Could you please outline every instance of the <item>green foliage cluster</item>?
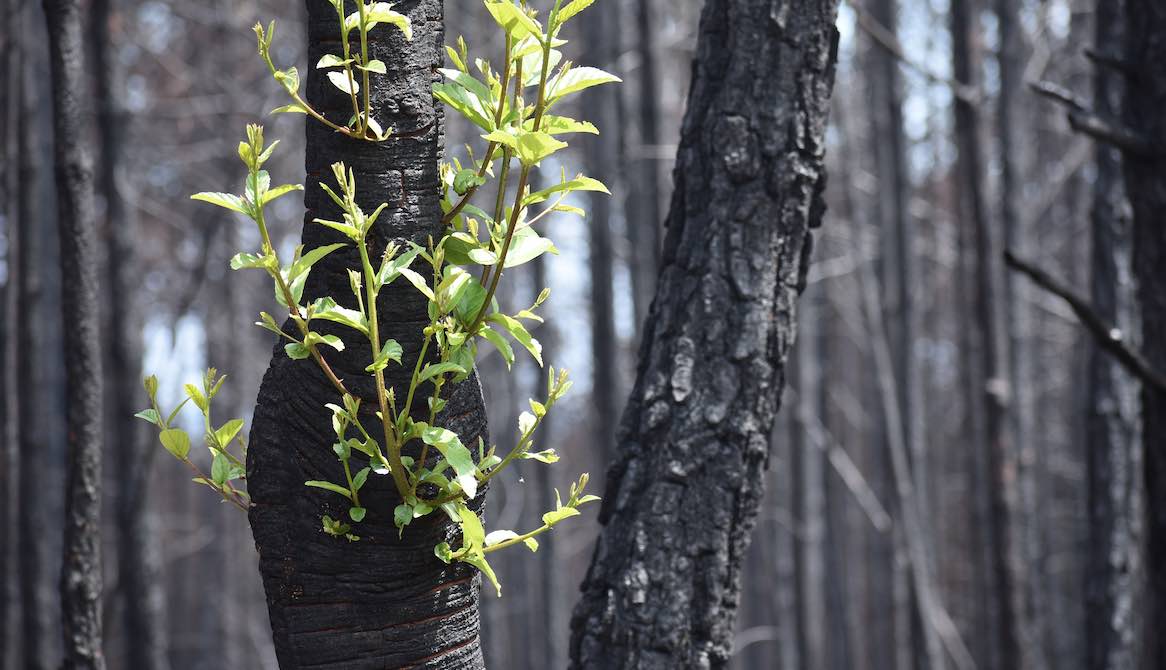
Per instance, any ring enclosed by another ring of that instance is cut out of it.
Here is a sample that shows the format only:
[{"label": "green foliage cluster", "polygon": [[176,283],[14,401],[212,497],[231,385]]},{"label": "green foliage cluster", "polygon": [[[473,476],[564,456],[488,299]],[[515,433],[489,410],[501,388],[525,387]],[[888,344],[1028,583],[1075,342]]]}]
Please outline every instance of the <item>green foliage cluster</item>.
[{"label": "green foliage cluster", "polygon": [[[479,127],[486,145],[479,160],[468,146],[466,159],[441,164],[444,236],[423,246],[410,242],[390,244],[377,259],[369,251],[369,236],[386,203],[367,213],[357,203],[354,172],[341,163],[333,165],[334,185],[320,184],[342,212],[342,220],[314,220],[341,233],[359,251],[360,267],[347,270],[356,310],[326,296],[303,305],[303,288],[314,265],[346,243],[296,250],[289,262],[282,260],[271,242],[264,207],[302,185],[273,186],[264,165],[278,142],[266,146],[261,126],[250,125],[237,151],[248,172],[243,194],[201,192],[191,197],[247,216],[258,228],[262,241],[260,251],[240,253],[230,260],[232,269],[262,269],[272,278],[276,300],[292,324],[287,331],[273,315],[263,312],[257,324],[284,339],[287,357],[314,360],[335,388],[337,401],[328,404],[335,438],[332,448],[343,467],[344,481],[308,481],[305,485],[340,496],[348,503],[348,520],[322,517],[323,532],[357,542],[356,530],[367,514],[360,493],[370,476],[390,476],[402,501],[392,514],[399,533],[417,518],[441,512],[461,528],[461,546],[437,545],[435,555],[443,561],[462,561],[476,566],[501,590],[485,555],[520,543],[535,552],[538,536],[578,512],[578,506],[598,499],[585,493],[586,473],[572,484],[565,502],[559,496],[539,527],[523,533],[503,529],[487,533],[469,504],[485,483],[519,459],[551,464],[559,459],[553,449],[534,450],[535,436],[546,415],[572,386],[565,371],[548,370],[545,396],[520,415],[514,446],[503,452],[495,445],[466,445],[438,419],[446,403],[442,390],[470,376],[483,341],[495,348],[510,367],[515,361],[515,343],[543,365],[541,346],[524,324],[543,320],[536,312],[550,294],[545,288],[532,305],[515,313],[504,312],[495,296],[504,271],[558,250],[533,226],[552,212],[584,213],[564,200],[573,191],[609,191],[599,180],[563,173],[554,185],[532,192],[529,178],[542,161],[568,146],[559,137],[574,133],[599,133],[591,123],[549,113],[566,98],[586,88],[620,80],[609,73],[563,61],[559,34],[565,23],[595,0],[557,0],[542,24],[537,13],[510,0],[486,0],[484,4],[504,33],[505,50],[499,65],[471,56],[463,38],[446,51],[453,68],[440,70],[445,80],[434,85],[435,97]],[[209,406],[224,379],[211,369],[201,389],[188,384],[184,402],[166,415],[156,402],[157,379],[145,380],[151,407],[137,415],[159,427],[162,446],[196,472],[195,481],[212,488],[225,500],[246,510],[250,499],[236,485],[246,480],[241,419],[214,427]],[[278,69],[269,58],[274,26],[255,26],[260,55],[294,101],[276,112],[302,112],[355,139],[383,142],[392,138],[372,117],[368,99],[369,74],[386,74],[383,62],[368,59],[368,33],[380,23],[395,27],[411,40],[410,22],[386,3],[360,4],[358,11],[345,15],[343,0],[327,0],[336,6],[342,53],[323,57],[316,67],[329,70],[328,80],[351,97],[354,113],[346,127],[331,122],[301,100],[296,68]],[[381,335],[376,301],[381,291],[397,280],[406,282],[427,299],[429,320],[404,399],[385,383],[385,369],[402,363],[402,345]],[[369,342],[372,357],[365,371],[375,379],[377,426],[367,426],[360,412],[362,402],[333,371],[322,352],[345,349],[344,339],[315,330],[320,320],[340,324]],[[189,458],[190,436],[172,422],[189,401],[203,413],[206,443],[213,456],[209,478]],[[473,196],[493,180],[497,188],[490,210],[472,204]],[[348,43],[351,31],[359,30],[359,53]],[[408,444],[420,445],[416,459],[404,453]]]}]

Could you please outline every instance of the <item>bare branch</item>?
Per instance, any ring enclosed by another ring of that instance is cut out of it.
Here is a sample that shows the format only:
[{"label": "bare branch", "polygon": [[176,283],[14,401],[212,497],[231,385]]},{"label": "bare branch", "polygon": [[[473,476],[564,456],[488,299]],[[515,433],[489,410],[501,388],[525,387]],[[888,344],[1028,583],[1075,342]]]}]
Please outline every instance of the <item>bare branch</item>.
[{"label": "bare branch", "polygon": [[1040,81],[1030,83],[1030,87],[1038,94],[1068,108],[1068,121],[1073,130],[1132,154],[1146,155],[1158,153],[1156,146],[1149,138],[1123,125],[1118,121],[1096,113],[1091,107],[1067,89],[1051,82]]},{"label": "bare branch", "polygon": [[1142,354],[1127,343],[1122,332],[1104,321],[1087,301],[1078,295],[1073,290],[1033,264],[1019,258],[1009,250],[1005,250],[1004,256],[1006,264],[1011,268],[1029,277],[1040,287],[1062,299],[1068,304],[1082,324],[1094,335],[1098,346],[1111,354],[1134,376],[1144,383],[1166,393],[1166,377],[1149,362]]}]

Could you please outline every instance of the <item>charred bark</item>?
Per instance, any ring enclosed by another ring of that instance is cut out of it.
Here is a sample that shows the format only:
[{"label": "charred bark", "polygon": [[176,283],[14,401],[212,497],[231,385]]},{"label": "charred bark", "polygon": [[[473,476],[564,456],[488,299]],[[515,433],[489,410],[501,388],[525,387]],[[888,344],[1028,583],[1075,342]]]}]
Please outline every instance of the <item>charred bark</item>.
[{"label": "charred bark", "polygon": [[702,13],[692,87],[682,131],[659,284],[645,331],[637,380],[621,424],[617,458],[611,465],[600,521],[604,526],[572,623],[572,668],[723,668],[728,662],[738,597],[741,562],[761,499],[769,439],[784,379],[784,362],[795,335],[795,299],[804,285],[811,244],[810,230],[822,220],[824,132],[837,49],[836,2],[828,0],[801,3],[710,0]]},{"label": "charred bark", "polygon": [[[1166,237],[1163,233],[1161,215],[1166,209],[1166,155],[1160,151],[1146,153],[1125,151],[1123,165],[1127,193],[1132,209],[1132,239],[1133,263],[1145,356],[1156,370],[1166,369],[1166,253]],[[1142,438],[1145,449],[1144,477],[1146,514],[1146,538],[1145,559],[1146,573],[1145,642],[1143,668],[1166,668],[1166,636],[1159,634],[1166,623],[1166,448],[1166,392],[1143,385],[1141,398]],[[1160,65],[1166,57],[1166,6],[1152,0],[1127,0],[1124,9],[1126,75],[1123,114],[1126,126],[1144,137],[1159,138],[1166,136],[1166,118],[1161,114],[1166,101],[1166,73]]]},{"label": "charred bark", "polygon": [[97,251],[91,158],[83,123],[85,85],[81,9],[77,0],[44,0],[49,40],[49,59],[53,89],[52,101],[62,280],[62,316],[68,330],[64,350],[66,373],[66,418],[68,451],[65,520],[65,541],[60,585],[62,602],[65,668],[104,668],[100,599],[102,590],[100,520],[102,436],[102,364],[100,351],[96,262]]},{"label": "charred bark", "polygon": [[[389,478],[375,477],[361,490],[369,515],[353,529],[362,539],[354,544],[322,533],[320,515],[346,516],[334,495],[304,488],[305,480],[342,478],[331,444],[330,414],[323,404],[336,401],[336,393],[313,362],[289,360],[277,346],[259,392],[248,454],[248,483],[254,504],[250,513],[280,668],[378,669],[389,667],[482,669],[478,610],[479,574],[466,564],[445,565],[432,554],[435,543],[453,540],[454,528],[442,514],[432,514],[410,525],[399,540],[391,519],[398,497]],[[388,241],[406,239],[421,243],[442,233],[437,165],[442,152],[442,115],[429,90],[441,60],[442,8],[440,0],[407,0],[394,7],[411,18],[414,34],[412,42],[387,25],[370,35],[370,57],[386,62],[389,76],[373,78],[372,98],[379,123],[395,129],[392,140],[376,144],[351,140],[313,122],[307,125],[305,220],[303,243],[307,249],[341,240],[331,229],[309,223],[314,217],[337,218],[340,214],[318,184],[330,175],[329,164],[343,160],[355,173],[361,206],[370,211],[382,201],[390,204],[377,222],[369,246],[378,257]],[[397,340],[405,350],[405,366],[388,368],[386,380],[402,398],[422,342],[421,327],[427,323],[425,299],[405,282],[396,282],[381,293],[382,334]],[[470,445],[486,434],[482,394],[475,376],[455,388],[440,421]],[[305,290],[305,302],[326,294],[354,308],[345,268],[357,267],[356,250],[349,245],[315,266]],[[337,329],[350,345],[340,354],[328,354],[330,365],[354,392],[368,399],[376,396],[364,368],[369,358],[369,347]],[[336,13],[326,2],[308,2],[308,61],[314,63],[325,53],[335,50]],[[347,99],[313,68],[307,78],[308,100],[341,124],[348,119]],[[364,404],[371,419],[375,400]]]}]

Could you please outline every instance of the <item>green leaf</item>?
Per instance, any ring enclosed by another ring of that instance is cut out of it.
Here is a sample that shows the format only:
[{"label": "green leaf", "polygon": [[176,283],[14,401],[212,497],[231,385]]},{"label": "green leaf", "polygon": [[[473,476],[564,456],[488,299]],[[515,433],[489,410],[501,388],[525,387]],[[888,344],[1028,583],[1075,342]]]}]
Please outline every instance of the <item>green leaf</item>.
[{"label": "green leaf", "polygon": [[224,424],[215,431],[215,437],[217,442],[222,448],[226,448],[235,438],[243,427],[244,423],[242,419],[232,419]]},{"label": "green leaf", "polygon": [[535,339],[530,334],[521,322],[507,315],[500,313],[495,313],[487,317],[489,321],[497,323],[505,329],[516,340],[526,348],[540,365],[542,365],[541,349],[541,344]]},{"label": "green leaf", "polygon": [[422,276],[418,273],[406,267],[402,267],[398,269],[400,275],[405,277],[413,286],[431,301],[435,300],[434,294]]},{"label": "green leaf", "polygon": [[325,481],[312,480],[304,482],[306,486],[327,490],[339,494],[347,499],[351,499],[350,491],[346,488],[336,484]]},{"label": "green leaf", "polygon": [[286,194],[297,191],[304,191],[303,186],[299,184],[286,184],[274,188],[267,191],[262,198],[261,204],[265,205]]},{"label": "green leaf", "polygon": [[542,518],[545,525],[552,526],[567,518],[580,515],[579,511],[572,507],[561,507],[559,509],[545,513]]},{"label": "green leaf", "polygon": [[261,321],[255,323],[255,324],[276,334],[281,336],[284,334],[282,330],[271,315],[265,312],[260,312]]},{"label": "green leaf", "polygon": [[366,508],[362,507],[349,507],[349,515],[353,522],[361,522],[365,517],[367,512]]},{"label": "green leaf", "polygon": [[345,346],[342,340],[337,335],[326,335],[313,331],[308,333],[305,339],[305,344],[309,346],[317,346],[321,344],[329,346],[338,351],[343,351]]},{"label": "green leaf", "polygon": [[538,541],[534,537],[523,539],[524,545],[533,553],[537,552],[539,545]]},{"label": "green leaf", "polygon": [[[579,133],[599,134],[598,129],[591,122],[579,121],[564,116],[544,115],[541,121],[540,130],[552,135]],[[534,118],[525,121],[524,127],[528,130],[533,130]]]},{"label": "green leaf", "polygon": [[559,141],[547,133],[539,131],[525,131],[518,136],[517,147],[517,155],[524,165],[536,165],[545,158],[568,146],[565,142]]},{"label": "green leaf", "polygon": [[[302,295],[303,289],[312,267],[329,254],[338,249],[347,246],[343,243],[336,243],[315,248],[297,257],[294,262],[282,272],[284,280],[288,285],[294,299],[298,302]],[[286,305],[281,291],[276,290],[276,296],[280,304],[290,308],[292,306]]]},{"label": "green leaf", "polygon": [[294,95],[298,93],[299,87],[299,78],[298,71],[295,67],[291,67],[286,70],[278,71],[274,72],[273,76],[285,89],[288,93]]},{"label": "green leaf", "polygon": [[367,319],[361,312],[340,306],[331,297],[324,297],[316,300],[311,307],[312,318],[326,320],[345,325],[356,330],[364,335],[368,335]]},{"label": "green leaf", "polygon": [[421,438],[425,443],[437,448],[455,472],[457,481],[468,498],[475,498],[477,491],[477,468],[468,449],[464,446],[456,434],[449,430],[441,427],[431,426],[422,431]]},{"label": "green leaf", "polygon": [[514,539],[520,537],[519,534],[511,530],[495,530],[486,535],[484,539],[484,546],[489,547],[510,539]]},{"label": "green leaf", "polygon": [[407,504],[399,504],[394,510],[394,525],[401,531],[413,520],[413,507]]},{"label": "green leaf", "polygon": [[476,126],[488,132],[494,129],[493,117],[483,108],[482,102],[475,96],[458,84],[440,82],[433,84],[433,92],[435,97],[465,117]]},{"label": "green leaf", "polygon": [[213,457],[211,469],[211,477],[215,484],[222,486],[227,482],[230,474],[230,462],[221,450],[216,449],[212,449]]},{"label": "green leaf", "polygon": [[261,269],[267,267],[268,257],[258,255],[250,253],[240,252],[230,259],[230,266],[232,270],[249,269]]},{"label": "green leaf", "polygon": [[434,547],[434,552],[435,556],[447,564],[453,559],[452,552],[448,543],[446,542],[442,542]]},{"label": "green leaf", "polygon": [[451,362],[445,362],[443,363],[434,363],[426,365],[422,370],[418,378],[418,384],[436,376],[449,373],[460,374],[466,373],[466,369],[461,366]]},{"label": "green leaf", "polygon": [[191,196],[191,199],[205,202],[243,214],[251,216],[250,206],[240,197],[233,194],[217,192],[200,192]]},{"label": "green leaf", "polygon": [[560,459],[554,449],[549,449],[539,452],[524,452],[521,457],[525,459],[535,460],[547,464],[552,464],[558,462]]},{"label": "green leaf", "polygon": [[366,65],[356,65],[357,69],[384,75],[387,74],[387,69],[385,63],[382,61],[377,59],[373,59]]},{"label": "green leaf", "polygon": [[387,285],[394,281],[397,277],[401,275],[401,269],[408,268],[420,252],[419,248],[414,247],[394,257],[383,262],[377,274],[377,280],[382,286]]},{"label": "green leaf", "polygon": [[462,549],[468,549],[472,550],[484,547],[485,541],[485,533],[481,522],[476,513],[468,508],[464,503],[456,502],[458,517],[462,531]]},{"label": "green leaf", "polygon": [[532,227],[518,229],[513,235],[510,246],[505,259],[504,267],[509,268],[524,264],[547,252],[557,254],[558,250],[550,239],[539,236]]},{"label": "green leaf", "polygon": [[157,425],[161,425],[161,418],[158,412],[152,408],[150,408],[138,412],[134,414],[135,417],[142,419],[150,423]]},{"label": "green leaf", "polygon": [[389,361],[393,361],[400,365],[402,361],[403,350],[400,344],[396,340],[390,339],[382,344],[381,351],[373,362],[365,368],[367,372],[374,373],[387,367]]},{"label": "green leaf", "polygon": [[269,114],[293,113],[308,114],[308,110],[304,106],[297,102],[273,109]]},{"label": "green leaf", "polygon": [[567,21],[586,8],[593,4],[594,0],[572,0],[565,5],[561,7],[555,18],[555,28],[561,26]]},{"label": "green leaf", "polygon": [[536,204],[547,200],[552,195],[562,192],[587,191],[604,193],[610,195],[610,190],[599,180],[579,175],[574,178],[530,194],[523,202],[527,205]]},{"label": "green leaf", "polygon": [[207,398],[203,395],[202,391],[192,384],[185,384],[184,389],[187,395],[201,411],[205,414],[209,406]]},{"label": "green leaf", "polygon": [[159,438],[162,444],[172,455],[181,460],[185,460],[189,453],[191,445],[190,438],[186,431],[178,428],[168,428],[160,432]]},{"label": "green leaf", "polygon": [[442,68],[438,71],[449,81],[462,87],[478,100],[478,109],[489,110],[495,106],[494,97],[489,88],[484,82],[469,74],[460,70]]},{"label": "green leaf", "polygon": [[548,104],[569,94],[602,84],[623,81],[618,77],[595,67],[575,67],[559,74],[548,84]]},{"label": "green leaf", "polygon": [[538,40],[542,41],[542,32],[541,27],[536,21],[526,14],[524,10],[508,0],[494,1],[487,0],[485,6],[497,23],[516,41],[520,40],[527,36],[531,36]]},{"label": "green leaf", "polygon": [[[370,30],[380,23],[389,23],[401,30],[408,41],[412,41],[412,28],[409,18],[392,10],[390,3],[382,2],[377,2],[365,7],[365,19],[364,23],[366,31]],[[350,31],[356,28],[360,23],[360,14],[359,10],[347,16],[345,20],[345,28]]]},{"label": "green leaf", "polygon": [[352,95],[360,92],[360,86],[354,77],[350,79],[348,72],[331,71],[327,73],[328,80],[338,89],[346,94]]},{"label": "green leaf", "polygon": [[[371,467],[365,467],[356,473],[353,477],[353,490],[359,491],[366,482],[371,471]],[[357,442],[354,439],[353,442]]]},{"label": "green leaf", "polygon": [[503,357],[507,365],[508,369],[512,366],[515,360],[515,356],[512,348],[508,340],[488,326],[482,328],[479,334],[495,346]]},{"label": "green leaf", "polygon": [[478,175],[477,171],[470,169],[461,169],[456,175],[453,182],[453,188],[458,195],[463,195],[471,188],[483,185],[486,181],[486,177]]},{"label": "green leaf", "polygon": [[324,69],[332,67],[342,67],[354,62],[352,58],[345,60],[339,56],[331,54],[326,54],[320,58],[316,65],[316,69]]},{"label": "green leaf", "polygon": [[310,349],[301,342],[293,342],[285,345],[285,351],[288,357],[294,360],[300,360],[307,359],[311,354]]}]

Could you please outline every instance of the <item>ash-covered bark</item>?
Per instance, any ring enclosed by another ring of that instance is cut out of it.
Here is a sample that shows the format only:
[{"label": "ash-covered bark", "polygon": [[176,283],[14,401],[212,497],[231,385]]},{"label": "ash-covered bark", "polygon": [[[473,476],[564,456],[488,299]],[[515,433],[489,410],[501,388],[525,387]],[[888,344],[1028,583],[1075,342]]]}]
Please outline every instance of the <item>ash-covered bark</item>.
[{"label": "ash-covered bark", "polygon": [[604,526],[572,623],[572,668],[614,669],[724,668],[729,658],[743,555],[762,494],[769,438],[784,379],[784,363],[795,334],[795,301],[803,285],[811,246],[810,230],[822,219],[824,133],[837,50],[836,1],[709,0],[702,14],[692,86],[674,176],[675,184],[658,288],[645,329],[636,384],[622,420],[616,461],[610,466],[601,521]]},{"label": "ash-covered bark", "polygon": [[[373,476],[360,493],[369,515],[353,529],[362,539],[354,544],[322,533],[321,514],[347,520],[347,505],[335,494],[304,487],[305,480],[343,481],[342,470],[331,448],[334,439],[325,402],[335,402],[338,394],[311,360],[292,361],[278,345],[259,392],[248,456],[248,485],[254,504],[249,516],[259,553],[277,655],[282,669],[482,668],[478,611],[479,575],[465,564],[445,565],[433,555],[433,545],[453,538],[454,529],[441,513],[414,522],[399,540],[391,518],[398,500],[390,478]],[[390,204],[377,222],[370,249],[378,258],[388,240],[409,239],[421,243],[441,233],[437,164],[442,151],[442,118],[430,92],[435,68],[441,62],[442,8],[440,0],[405,0],[394,7],[411,18],[415,39],[407,43],[400,32],[384,23],[373,31],[369,56],[386,62],[389,76],[373,77],[374,115],[383,126],[395,128],[393,139],[377,144],[348,139],[315,122],[307,121],[305,249],[342,240],[332,230],[309,222],[315,217],[339,219],[340,213],[318,185],[333,178],[328,165],[342,160],[355,171],[359,204],[369,212],[382,201]],[[425,298],[403,281],[383,290],[380,307],[382,337],[396,339],[406,351],[405,366],[389,366],[386,380],[402,398],[421,344],[421,327],[427,323]],[[364,369],[370,359],[367,340],[336,327],[348,346],[344,352],[325,354],[339,377],[363,399],[366,426],[378,425],[374,384]],[[483,401],[476,377],[456,387],[441,421],[470,445],[486,434]],[[345,268],[360,266],[352,246],[334,253],[315,267],[305,290],[305,302],[326,295],[355,308]],[[308,62],[314,64],[324,53],[339,53],[337,20],[328,2],[308,1]],[[307,81],[307,100],[342,124],[352,114],[347,97],[337,91],[318,70],[311,69]]]},{"label": "ash-covered bark", "polygon": [[[1088,433],[1089,552],[1086,576],[1086,633],[1087,667],[1093,670],[1138,669],[1142,638],[1142,551],[1144,496],[1141,476],[1143,459],[1139,417],[1139,383],[1106,352],[1096,347],[1090,355]],[[1091,301],[1099,316],[1131,336],[1137,334],[1137,315],[1132,274],[1132,223],[1121,172],[1121,155],[1118,149],[1099,143],[1096,149],[1097,172],[1092,215]],[[1112,117],[1120,113],[1123,88],[1120,74],[1100,65],[1095,72],[1094,108],[1097,113]],[[1098,3],[1095,19],[1096,42],[1100,45],[1121,45],[1124,33],[1122,1]]]},{"label": "ash-covered bark", "polygon": [[[1144,152],[1125,151],[1123,161],[1127,192],[1133,210],[1132,241],[1134,271],[1142,328],[1143,352],[1153,369],[1166,370],[1166,253],[1166,231],[1163,227],[1162,214],[1166,209],[1166,156],[1161,138],[1166,137],[1166,73],[1161,64],[1166,61],[1166,6],[1156,0],[1128,0],[1125,4],[1125,60],[1126,74],[1123,113],[1125,124],[1136,133],[1151,140],[1151,146]],[[1142,392],[1142,438],[1145,449],[1144,475],[1146,514],[1146,568],[1145,647],[1142,668],[1166,668],[1166,636],[1161,633],[1166,623],[1166,444],[1166,393],[1144,384]]]},{"label": "ash-covered bark", "polygon": [[80,7],[78,0],[45,0],[53,91],[52,100],[61,263],[63,320],[67,330],[64,352],[66,375],[66,418],[68,451],[63,562],[60,581],[65,668],[104,669],[100,599],[102,590],[100,526],[101,470],[102,384],[96,266],[97,251],[91,159],[83,123],[86,85],[83,63],[85,57]]}]

